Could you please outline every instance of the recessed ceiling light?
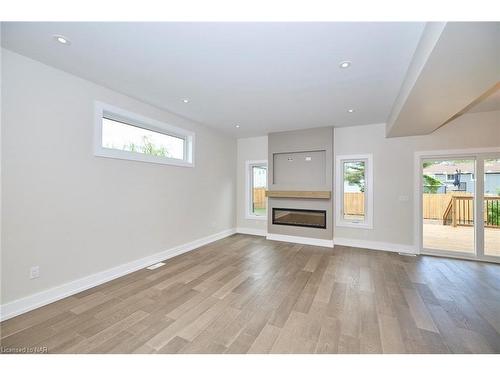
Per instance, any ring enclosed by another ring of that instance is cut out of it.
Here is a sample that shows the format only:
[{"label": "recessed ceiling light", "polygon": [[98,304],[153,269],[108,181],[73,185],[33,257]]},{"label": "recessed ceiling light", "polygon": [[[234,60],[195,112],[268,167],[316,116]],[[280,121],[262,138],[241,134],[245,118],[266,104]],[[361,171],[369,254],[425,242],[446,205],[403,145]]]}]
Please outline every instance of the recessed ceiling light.
[{"label": "recessed ceiling light", "polygon": [[351,63],[350,61],[342,61],[339,65],[339,67],[344,69],[350,67]]},{"label": "recessed ceiling light", "polygon": [[186,98],[186,99],[181,100],[185,103],[189,103],[189,99]]},{"label": "recessed ceiling light", "polygon": [[235,125],[236,128],[240,128],[240,125]]},{"label": "recessed ceiling light", "polygon": [[354,109],[348,109],[348,113],[353,113],[354,111]]},{"label": "recessed ceiling light", "polygon": [[64,36],[60,35],[53,35],[54,39],[58,42],[65,45],[70,45],[71,43],[69,39]]}]

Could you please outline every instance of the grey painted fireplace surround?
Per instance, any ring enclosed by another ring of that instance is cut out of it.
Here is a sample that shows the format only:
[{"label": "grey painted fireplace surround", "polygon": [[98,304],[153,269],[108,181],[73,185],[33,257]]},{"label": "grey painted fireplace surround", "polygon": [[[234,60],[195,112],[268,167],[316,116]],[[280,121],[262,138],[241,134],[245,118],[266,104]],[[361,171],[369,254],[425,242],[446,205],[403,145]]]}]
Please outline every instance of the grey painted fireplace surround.
[{"label": "grey painted fireplace surround", "polygon": [[[332,191],[333,181],[333,127],[271,133],[268,136],[268,187],[270,191],[276,190],[305,191]],[[333,240],[333,193],[329,199],[295,198],[268,198],[268,234],[284,235],[326,240]],[[272,217],[273,208],[282,208],[316,210],[326,210],[326,228],[318,228],[273,224]]]}]

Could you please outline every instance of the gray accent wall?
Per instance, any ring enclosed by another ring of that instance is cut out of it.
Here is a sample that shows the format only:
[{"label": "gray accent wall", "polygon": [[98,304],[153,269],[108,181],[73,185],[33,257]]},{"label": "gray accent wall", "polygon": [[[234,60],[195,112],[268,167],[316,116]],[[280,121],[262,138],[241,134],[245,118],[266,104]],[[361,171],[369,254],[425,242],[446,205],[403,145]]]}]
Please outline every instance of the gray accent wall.
[{"label": "gray accent wall", "polygon": [[[332,191],[333,175],[333,127],[272,133],[268,134],[268,180],[269,190],[309,190]],[[333,193],[331,199],[302,199],[268,198],[268,233],[331,240],[333,236]],[[290,226],[272,224],[272,208],[287,208],[321,210],[326,210],[327,216],[327,229]]]},{"label": "gray accent wall", "polygon": [[318,150],[316,151],[304,151],[289,153],[274,153],[273,166],[273,180],[275,185],[301,186],[303,188],[310,186],[326,185],[326,150]]}]

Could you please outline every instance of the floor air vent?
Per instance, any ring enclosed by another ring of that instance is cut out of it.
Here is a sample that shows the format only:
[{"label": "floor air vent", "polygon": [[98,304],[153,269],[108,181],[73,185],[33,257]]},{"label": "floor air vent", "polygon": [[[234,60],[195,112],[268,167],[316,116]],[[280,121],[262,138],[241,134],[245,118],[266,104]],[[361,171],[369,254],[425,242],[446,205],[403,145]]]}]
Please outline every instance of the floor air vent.
[{"label": "floor air vent", "polygon": [[149,270],[153,270],[165,265],[165,263],[161,262],[154,264],[146,268]]}]

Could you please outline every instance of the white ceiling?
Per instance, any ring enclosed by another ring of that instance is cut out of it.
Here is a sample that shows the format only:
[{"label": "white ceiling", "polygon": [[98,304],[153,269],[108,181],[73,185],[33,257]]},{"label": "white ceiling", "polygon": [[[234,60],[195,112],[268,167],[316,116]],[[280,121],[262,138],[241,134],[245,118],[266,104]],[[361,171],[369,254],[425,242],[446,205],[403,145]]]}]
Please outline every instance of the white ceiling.
[{"label": "white ceiling", "polygon": [[[386,136],[391,137],[429,134],[444,125],[450,123],[474,102],[496,87],[500,81],[500,22],[438,22],[427,23],[401,90],[386,127]],[[483,105],[475,109],[484,111],[487,107]]]},{"label": "white ceiling", "polygon": [[[228,132],[239,137],[261,135],[275,131],[327,126],[348,126],[386,122],[424,27],[424,23],[81,23],[25,23],[2,23],[2,45],[6,48],[196,121]],[[63,34],[71,40],[71,45],[65,46],[54,41],[53,34]],[[353,62],[349,69],[339,69],[339,63],[345,59]],[[189,98],[190,103],[184,104],[182,98]],[[346,111],[353,107],[356,111],[351,114]]]},{"label": "white ceiling", "polygon": [[477,104],[472,107],[468,112],[480,112],[499,111],[500,109],[500,89],[496,90],[492,94],[485,98]]}]

